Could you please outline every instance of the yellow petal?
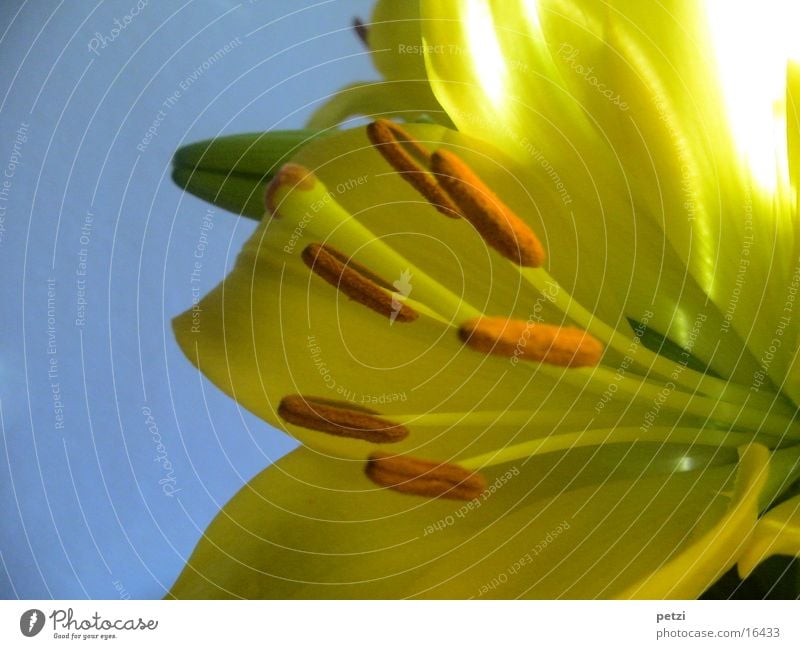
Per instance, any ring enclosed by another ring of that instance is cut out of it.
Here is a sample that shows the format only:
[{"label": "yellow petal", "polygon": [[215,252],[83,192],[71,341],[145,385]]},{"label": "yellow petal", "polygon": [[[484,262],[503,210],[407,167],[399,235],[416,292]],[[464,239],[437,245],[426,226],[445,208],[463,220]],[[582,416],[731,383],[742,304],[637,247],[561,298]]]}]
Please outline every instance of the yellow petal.
[{"label": "yellow petal", "polygon": [[760,518],[751,537],[738,561],[738,571],[741,578],[746,578],[761,562],[774,555],[800,556],[800,496],[795,496],[770,510]]},{"label": "yellow petal", "polygon": [[[732,487],[737,465],[709,467],[682,473],[662,473],[684,453],[676,447],[618,445],[599,449],[583,449],[533,458],[524,464],[496,467],[486,474],[490,489],[476,500],[467,502],[423,499],[378,489],[364,478],[360,464],[323,457],[308,449],[297,450],[257,476],[235,496],[214,520],[171,592],[172,597],[321,598],[460,598],[479,597],[576,598],[610,597],[626,592],[653,571],[708,543],[710,553],[723,560],[707,533],[723,526],[727,534],[739,520],[737,513],[758,484],[749,480],[746,498],[739,490],[735,499],[724,494]],[[696,597],[710,583],[717,570],[709,567],[679,593]],[[746,453],[742,465],[750,465],[752,457]]]},{"label": "yellow petal", "polygon": [[372,60],[382,77],[382,81],[356,83],[342,89],[315,111],[308,123],[308,127],[321,129],[335,127],[354,116],[385,117],[395,117],[408,121],[415,121],[423,118],[447,125],[452,123],[442,110],[431,89],[426,76],[418,2],[380,0],[375,4],[370,23],[366,25],[367,42],[371,50]]},{"label": "yellow petal", "polygon": [[789,169],[792,183],[795,193],[800,191],[800,63],[792,62],[788,65],[787,74],[787,88],[786,111],[789,163]]},{"label": "yellow petal", "polygon": [[736,484],[726,513],[714,525],[665,565],[621,593],[622,598],[660,599],[667,598],[683,599],[696,598],[736,563],[756,526],[759,496],[767,480],[769,463],[769,452],[763,446],[753,445],[741,449],[739,469],[736,476]]},{"label": "yellow petal", "polygon": [[450,121],[435,99],[426,80],[387,80],[375,82],[364,82],[352,84],[340,90],[329,100],[316,110],[307,123],[307,127],[313,129],[325,129],[339,126],[351,118],[365,116],[372,118],[385,117],[394,117],[409,121],[414,121],[426,118],[445,124]]},{"label": "yellow petal", "polygon": [[373,63],[385,79],[396,80],[426,80],[425,62],[423,52],[419,2],[398,2],[394,0],[378,0],[374,5],[371,21],[367,27],[367,40],[372,52]]}]

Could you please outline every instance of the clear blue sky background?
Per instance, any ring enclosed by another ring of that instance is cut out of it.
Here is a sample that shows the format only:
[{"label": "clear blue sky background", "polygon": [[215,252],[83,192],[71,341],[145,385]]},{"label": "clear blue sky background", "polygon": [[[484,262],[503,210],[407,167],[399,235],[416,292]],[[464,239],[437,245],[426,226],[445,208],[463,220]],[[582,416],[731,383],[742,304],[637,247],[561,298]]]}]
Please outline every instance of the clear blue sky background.
[{"label": "clear blue sky background", "polygon": [[[169,179],[171,154],[182,144],[220,134],[302,126],[314,105],[346,82],[376,77],[368,57],[349,28],[353,16],[369,17],[370,0],[151,1],[134,17],[137,0],[3,2],[0,6],[0,257],[2,268],[0,326],[0,598],[151,598],[163,596],[213,515],[250,477],[292,448],[291,440],[240,408],[201,377],[179,352],[170,330],[170,319],[191,305],[190,273],[207,206],[175,188]],[[216,209],[202,266],[201,286],[204,293],[221,279],[254,224]],[[238,38],[240,43],[182,90],[179,85],[218,50]],[[162,103],[181,89],[180,100],[166,110]],[[136,149],[153,125],[155,133],[142,151]],[[126,25],[114,38],[115,19]],[[164,445],[160,461],[155,432]]]}]

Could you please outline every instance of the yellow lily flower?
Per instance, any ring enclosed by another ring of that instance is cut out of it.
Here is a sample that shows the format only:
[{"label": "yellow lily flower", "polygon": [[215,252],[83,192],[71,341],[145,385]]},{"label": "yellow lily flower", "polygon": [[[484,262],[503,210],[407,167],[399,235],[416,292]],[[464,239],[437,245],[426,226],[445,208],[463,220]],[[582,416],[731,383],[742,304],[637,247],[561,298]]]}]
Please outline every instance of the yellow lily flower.
[{"label": "yellow lily flower", "polygon": [[[800,285],[800,250],[796,234],[800,72],[790,67],[776,167],[764,175],[737,146],[701,3],[678,0],[651,6],[629,0],[598,3],[557,0],[422,0],[419,14],[399,16],[403,30],[393,30],[391,8],[415,3],[379,3],[381,29],[367,40],[386,45],[379,68],[388,79],[414,80],[430,90],[453,124],[401,124],[378,118],[368,126],[310,138],[304,133],[267,154],[259,177],[254,136],[221,144],[226,160],[201,169],[212,190],[203,197],[251,215],[269,166],[283,164],[263,194],[265,215],[224,282],[173,324],[181,349],[210,380],[248,409],[302,441],[302,446],[259,474],[224,507],[207,531],[169,595],[175,597],[317,598],[474,597],[589,598],[696,598],[735,565],[744,577],[771,554],[800,554],[799,500],[786,498],[800,474],[797,290]],[[398,99],[396,111],[350,97],[323,109],[325,126],[359,113],[401,116],[408,107]],[[220,175],[227,167],[242,183],[231,200]],[[425,56],[424,80],[419,58],[403,60],[399,44]],[[187,167],[197,163],[197,150],[177,156]],[[240,175],[240,153],[251,176]]]}]

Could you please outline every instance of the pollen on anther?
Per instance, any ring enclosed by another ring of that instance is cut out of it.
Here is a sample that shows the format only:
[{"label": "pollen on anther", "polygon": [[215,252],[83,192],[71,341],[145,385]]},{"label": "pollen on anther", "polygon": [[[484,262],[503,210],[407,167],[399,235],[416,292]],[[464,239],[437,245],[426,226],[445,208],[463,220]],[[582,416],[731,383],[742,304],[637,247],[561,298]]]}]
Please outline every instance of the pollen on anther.
[{"label": "pollen on anther", "polygon": [[418,313],[404,302],[405,297],[393,291],[386,282],[368,269],[348,258],[340,252],[328,245],[310,244],[301,252],[301,257],[305,264],[317,275],[353,300],[388,318],[394,322],[411,322],[417,319]]},{"label": "pollen on anther", "polygon": [[317,181],[315,175],[308,169],[300,165],[293,163],[288,163],[281,167],[267,187],[264,198],[266,210],[275,218],[279,218],[278,210],[279,206],[278,191],[284,189],[297,189],[303,191],[308,191],[312,189]]},{"label": "pollen on anther", "polygon": [[386,161],[435,208],[444,215],[455,218],[459,217],[460,213],[445,191],[441,188],[432,174],[425,168],[430,164],[431,152],[396,123],[384,119],[380,119],[368,125],[366,129],[369,140]]},{"label": "pollen on anther", "polygon": [[439,150],[431,155],[431,168],[438,183],[446,192],[464,218],[468,220],[489,245],[513,262],[525,267],[538,267],[544,263],[546,255],[543,247],[532,229],[498,197],[461,158],[449,151]]},{"label": "pollen on anther", "polygon": [[289,395],[282,399],[278,408],[278,415],[287,422],[301,427],[337,436],[359,439],[378,444],[399,442],[407,437],[409,432],[406,427],[387,420],[374,411],[346,402],[335,401],[322,398],[297,395]]},{"label": "pollen on anther", "polygon": [[463,500],[472,500],[485,491],[486,483],[483,477],[479,474],[454,464],[438,462],[405,455],[390,455],[382,453],[373,453],[369,458],[365,471],[368,478],[377,484],[401,492],[430,497],[440,497]]},{"label": "pollen on anther", "polygon": [[586,331],[575,327],[563,327],[542,323],[493,317],[484,317],[465,322],[459,329],[459,335],[467,345],[480,352],[513,358],[538,361],[554,365],[573,368],[578,367],[596,366],[600,362],[604,349],[602,343]]}]

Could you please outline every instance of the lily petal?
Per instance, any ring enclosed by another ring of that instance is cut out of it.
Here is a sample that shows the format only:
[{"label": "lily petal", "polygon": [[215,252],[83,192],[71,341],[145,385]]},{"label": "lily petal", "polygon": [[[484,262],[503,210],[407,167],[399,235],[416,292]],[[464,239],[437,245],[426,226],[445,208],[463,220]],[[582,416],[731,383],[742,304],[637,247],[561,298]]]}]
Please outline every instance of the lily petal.
[{"label": "lily petal", "polygon": [[398,2],[394,0],[378,0],[374,5],[370,23],[367,29],[367,40],[371,49],[374,64],[384,78],[390,80],[427,80],[422,43],[422,29],[419,2]]},{"label": "lily petal", "polygon": [[742,579],[746,578],[761,562],[774,555],[800,556],[800,496],[796,496],[775,507],[761,517],[738,563],[738,573]]},{"label": "lily petal", "polygon": [[450,121],[432,94],[427,80],[403,79],[355,83],[341,89],[329,100],[316,110],[307,123],[309,129],[327,129],[339,126],[352,117],[366,116],[371,118],[386,117],[394,117],[409,121],[428,119],[449,125]]},{"label": "lily petal", "polygon": [[[654,7],[629,0],[582,4],[571,0],[423,2],[423,30],[432,88],[460,131],[496,142],[530,167],[543,158],[563,178],[569,178],[571,196],[599,198],[590,210],[576,201],[574,211],[582,224],[593,211],[614,229],[651,221],[691,278],[726,319],[723,328],[705,327],[709,342],[735,333],[748,351],[751,381],[757,361],[777,386],[785,383],[791,353],[765,363],[777,335],[793,342],[799,331],[796,317],[775,331],[787,293],[792,289],[800,250],[785,188],[769,189],[761,186],[737,148],[719,81],[704,4],[689,0],[672,0]],[[672,321],[659,324],[659,331],[686,347],[694,320],[678,312]]]},{"label": "lily petal", "polygon": [[666,598],[688,599],[695,598],[737,563],[757,524],[759,496],[768,478],[769,453],[763,446],[753,445],[740,449],[740,464],[733,495],[725,515],[710,529],[665,566],[648,575],[640,582],[622,592],[623,598],[659,599]]},{"label": "lily petal", "polygon": [[367,43],[371,50],[372,60],[382,77],[382,81],[356,83],[342,89],[315,111],[308,123],[309,128],[324,129],[336,127],[353,116],[384,117],[395,117],[408,121],[427,119],[446,125],[452,124],[434,96],[427,79],[423,52],[419,6],[419,2],[398,2],[394,0],[379,0],[374,7],[370,23],[365,26]]},{"label": "lily petal", "polygon": [[[697,596],[721,569],[736,559],[735,547],[713,541],[740,531],[747,537],[755,521],[749,512],[766,456],[763,449],[746,451],[738,469],[735,463],[665,476],[656,470],[680,455],[678,448],[655,452],[646,445],[619,445],[600,449],[583,449],[537,457],[520,466],[506,465],[487,475],[489,489],[479,498],[461,505],[452,501],[411,497],[374,488],[352,462],[323,457],[307,448],[297,450],[257,476],[235,496],[214,520],[170,593],[171,597],[321,598],[475,597],[588,598],[632,594],[648,573],[662,569],[663,576],[700,555],[711,557],[693,580],[680,580],[681,588],[671,592],[662,588],[660,596]],[[655,462],[643,473],[628,473],[636,458],[650,456]],[[739,473],[735,495],[727,495]]]}]

